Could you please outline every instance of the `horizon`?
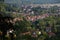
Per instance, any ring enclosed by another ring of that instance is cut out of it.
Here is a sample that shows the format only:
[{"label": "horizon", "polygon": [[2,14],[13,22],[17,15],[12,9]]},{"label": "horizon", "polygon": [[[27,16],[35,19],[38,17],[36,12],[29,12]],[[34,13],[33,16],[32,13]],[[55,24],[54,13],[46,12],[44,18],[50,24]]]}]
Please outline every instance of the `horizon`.
[{"label": "horizon", "polygon": [[59,4],[60,2],[60,0],[37,0],[39,1],[35,0],[6,0],[3,2],[7,3],[11,3],[22,4]]}]

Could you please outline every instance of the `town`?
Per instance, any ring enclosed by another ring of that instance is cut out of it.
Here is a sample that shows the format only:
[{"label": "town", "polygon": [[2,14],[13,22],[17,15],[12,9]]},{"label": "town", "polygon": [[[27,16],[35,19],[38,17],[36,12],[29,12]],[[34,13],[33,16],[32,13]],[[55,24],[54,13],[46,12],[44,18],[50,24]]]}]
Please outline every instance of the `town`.
[{"label": "town", "polygon": [[1,0],[0,3],[0,40],[60,40],[60,4],[26,4],[28,5],[24,4],[18,6],[17,4],[11,4],[13,3],[9,4],[11,3],[5,3],[4,0],[3,1]]}]

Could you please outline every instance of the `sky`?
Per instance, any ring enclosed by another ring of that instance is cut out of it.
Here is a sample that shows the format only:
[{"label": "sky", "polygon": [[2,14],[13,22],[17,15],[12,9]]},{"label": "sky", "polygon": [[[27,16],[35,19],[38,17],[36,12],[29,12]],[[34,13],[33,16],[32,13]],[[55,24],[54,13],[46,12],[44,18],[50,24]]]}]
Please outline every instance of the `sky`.
[{"label": "sky", "polygon": [[23,2],[25,4],[31,3],[36,4],[41,4],[52,3],[60,3],[60,0],[5,0],[5,3],[14,3],[21,4]]}]

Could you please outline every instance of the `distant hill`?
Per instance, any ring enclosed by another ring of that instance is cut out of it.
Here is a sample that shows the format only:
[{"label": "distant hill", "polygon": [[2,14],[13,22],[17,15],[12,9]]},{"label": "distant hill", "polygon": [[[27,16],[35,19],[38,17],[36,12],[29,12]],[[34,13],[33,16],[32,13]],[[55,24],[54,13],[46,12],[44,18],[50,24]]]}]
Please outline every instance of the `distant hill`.
[{"label": "distant hill", "polygon": [[5,0],[5,3],[20,3],[18,4],[22,3],[21,1],[23,1],[23,5],[24,4],[30,3],[37,4],[41,4],[52,3],[60,3],[60,0],[9,0]]},{"label": "distant hill", "polygon": [[7,3],[14,4],[14,3],[18,5],[23,4],[59,4],[60,2],[60,0],[6,0],[3,2]]},{"label": "distant hill", "polygon": [[0,0],[0,1],[4,1],[5,0]]}]

